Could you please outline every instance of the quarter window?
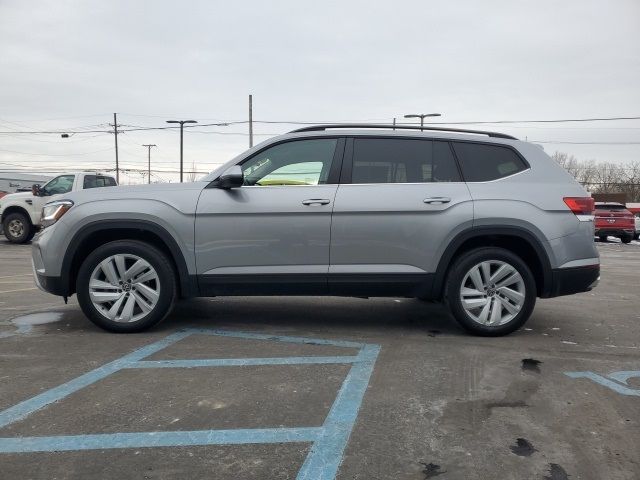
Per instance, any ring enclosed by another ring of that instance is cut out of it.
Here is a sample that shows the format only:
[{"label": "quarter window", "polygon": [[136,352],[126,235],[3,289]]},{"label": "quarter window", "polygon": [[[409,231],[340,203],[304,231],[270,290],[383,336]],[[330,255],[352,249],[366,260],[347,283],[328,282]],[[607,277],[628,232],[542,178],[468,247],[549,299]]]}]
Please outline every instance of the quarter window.
[{"label": "quarter window", "polygon": [[510,148],[501,146],[463,142],[453,142],[454,149],[459,161],[465,181],[470,182],[478,182],[494,180],[508,176],[527,169],[527,166],[521,158]]},{"label": "quarter window", "polygon": [[460,181],[460,175],[448,142],[414,139],[358,138],[354,140],[353,157],[352,183],[418,183],[441,182],[455,182]]},{"label": "quarter window", "polygon": [[329,175],[338,139],[312,139],[288,142],[271,147],[251,158],[242,165],[245,185],[254,186],[285,186],[326,184]]}]

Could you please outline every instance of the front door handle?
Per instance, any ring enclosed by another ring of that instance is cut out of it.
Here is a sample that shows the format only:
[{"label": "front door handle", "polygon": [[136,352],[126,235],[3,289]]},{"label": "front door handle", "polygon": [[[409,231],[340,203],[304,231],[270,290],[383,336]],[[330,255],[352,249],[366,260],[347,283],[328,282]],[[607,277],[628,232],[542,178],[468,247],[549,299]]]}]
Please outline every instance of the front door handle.
[{"label": "front door handle", "polygon": [[422,201],[426,204],[443,204],[451,202],[451,198],[447,197],[428,197]]},{"label": "front door handle", "polygon": [[302,202],[302,204],[307,206],[318,205],[326,205],[330,203],[330,199],[307,199]]}]

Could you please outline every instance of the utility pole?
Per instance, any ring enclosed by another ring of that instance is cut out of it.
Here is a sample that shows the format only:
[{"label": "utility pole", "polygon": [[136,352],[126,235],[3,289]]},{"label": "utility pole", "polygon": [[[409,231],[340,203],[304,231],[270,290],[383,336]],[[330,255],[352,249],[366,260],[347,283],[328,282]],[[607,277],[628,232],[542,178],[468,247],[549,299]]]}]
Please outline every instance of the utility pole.
[{"label": "utility pole", "polygon": [[249,147],[252,148],[253,144],[253,128],[252,107],[252,96],[250,93],[249,98]]},{"label": "utility pole", "polygon": [[119,170],[118,147],[118,138],[117,140],[118,133],[117,126],[118,128],[117,119],[117,115],[115,112],[113,115],[114,121],[113,125],[114,129],[115,147],[115,162],[116,180],[119,185]]},{"label": "utility pole", "polygon": [[150,179],[151,175],[151,163],[150,156],[151,148],[153,147],[157,147],[157,145],[153,144],[144,144],[141,146],[146,147],[147,147],[148,151],[148,181],[149,185],[151,183]]},{"label": "utility pole", "polygon": [[395,130],[396,122],[396,117],[394,117],[393,120],[393,126],[394,126],[393,130]]},{"label": "utility pole", "polygon": [[180,124],[180,183],[183,183],[183,129],[185,123],[198,123],[194,120],[169,120],[165,123],[176,124]]}]

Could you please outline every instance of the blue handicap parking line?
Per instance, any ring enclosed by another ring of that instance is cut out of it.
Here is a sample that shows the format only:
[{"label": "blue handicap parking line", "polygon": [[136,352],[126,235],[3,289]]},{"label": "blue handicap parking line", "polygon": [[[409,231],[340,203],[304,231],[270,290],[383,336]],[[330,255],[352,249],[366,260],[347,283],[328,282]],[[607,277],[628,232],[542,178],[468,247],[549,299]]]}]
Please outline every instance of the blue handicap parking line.
[{"label": "blue handicap parking line", "polygon": [[575,379],[580,378],[585,378],[590,380],[623,395],[632,396],[640,396],[640,389],[634,388],[627,383],[630,378],[640,378],[640,371],[619,371],[609,373],[606,377],[590,371],[579,371],[575,372],[565,372],[565,375]]},{"label": "blue handicap parking line", "polygon": [[[352,364],[349,371],[322,426],[309,427],[186,431],[145,432],[56,436],[0,438],[0,453],[47,452],[123,448],[193,446],[200,445],[222,445],[270,443],[313,442],[310,451],[298,474],[297,479],[331,480],[335,478],[366,390],[380,349],[378,345],[346,341],[284,336],[277,336],[254,333],[192,328],[179,331],[96,369],[0,412],[0,428],[16,422],[52,403],[59,401],[79,390],[123,369],[186,368],[265,365],[330,364]],[[303,356],[260,358],[149,360],[144,359],[193,334],[198,334],[299,344],[323,345],[358,349],[357,355],[333,356]]]}]

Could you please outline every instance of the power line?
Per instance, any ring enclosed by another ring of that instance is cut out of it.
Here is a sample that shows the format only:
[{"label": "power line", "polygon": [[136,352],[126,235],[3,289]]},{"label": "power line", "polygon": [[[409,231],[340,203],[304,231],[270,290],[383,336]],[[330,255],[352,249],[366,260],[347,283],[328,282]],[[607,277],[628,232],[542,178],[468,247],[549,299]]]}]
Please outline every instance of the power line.
[{"label": "power line", "polygon": [[[583,122],[622,121],[623,120],[640,120],[640,116],[628,116],[624,117],[604,117],[561,119],[516,120],[476,121],[444,122],[425,122],[425,124],[432,125],[445,125],[502,124],[541,123],[560,123]],[[262,120],[253,120],[253,123],[266,124],[301,125],[312,125],[329,123],[332,124],[343,124],[346,122],[317,121]],[[81,127],[76,127],[71,129],[15,131],[4,132],[0,131],[0,133],[41,134],[62,134]],[[224,126],[245,124],[250,123],[247,121],[227,121],[229,122],[206,123],[183,127],[186,128],[198,128],[210,126]],[[122,129],[121,132],[132,131],[165,130],[175,129],[180,127],[164,126],[153,127],[137,126],[131,126],[130,128]],[[73,133],[112,133],[108,130],[85,130]],[[398,123],[399,126],[406,123]]]}]

